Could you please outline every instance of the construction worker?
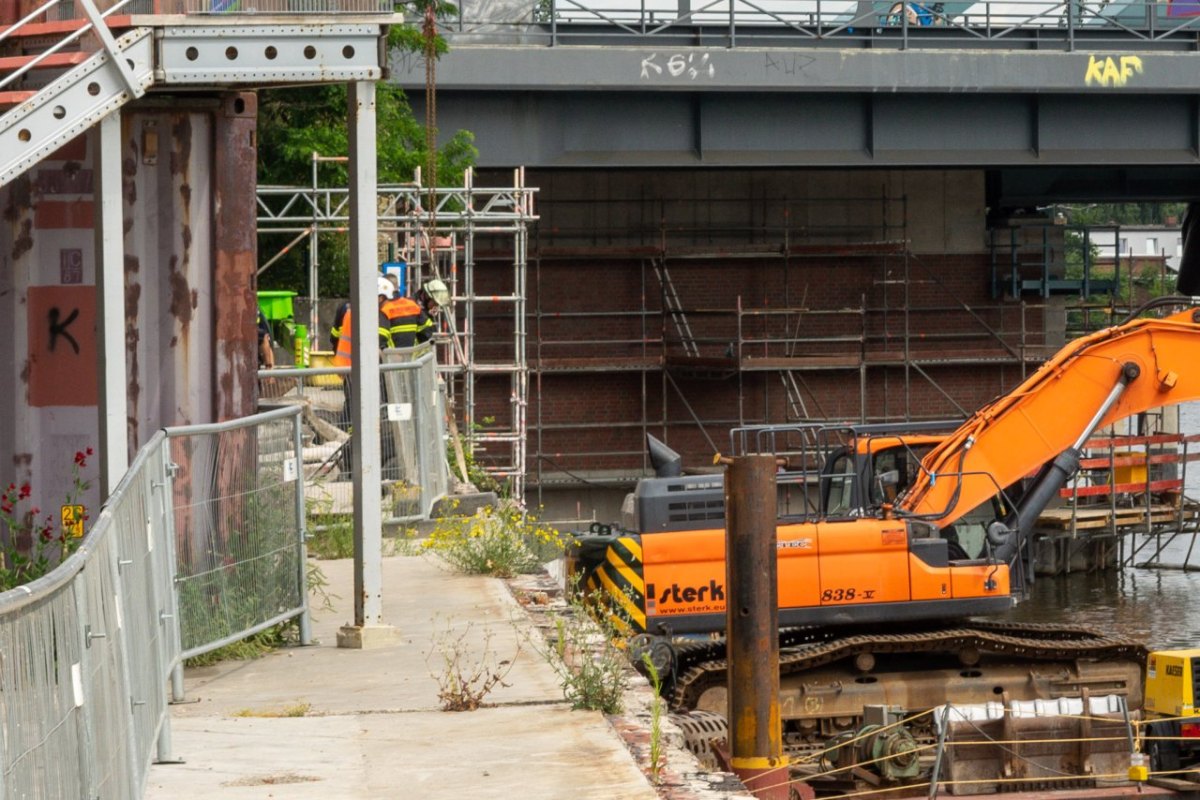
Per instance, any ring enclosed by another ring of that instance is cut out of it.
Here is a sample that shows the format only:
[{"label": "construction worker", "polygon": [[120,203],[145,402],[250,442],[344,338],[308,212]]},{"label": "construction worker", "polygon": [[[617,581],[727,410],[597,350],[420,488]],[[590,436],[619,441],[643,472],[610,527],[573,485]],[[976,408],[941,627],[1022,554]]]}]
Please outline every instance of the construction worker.
[{"label": "construction worker", "polygon": [[258,346],[258,369],[273,369],[275,364],[272,335],[270,327],[260,307],[257,311],[257,319],[256,323]]},{"label": "construction worker", "polygon": [[[420,337],[422,330],[432,330],[432,323],[421,306],[411,298],[398,296],[384,302],[380,307],[381,317],[385,319],[392,347],[407,348],[415,346],[418,342],[427,340],[430,336]],[[385,321],[381,319],[381,334]]]},{"label": "construction worker", "polygon": [[435,278],[426,282],[417,293],[415,299],[421,310],[423,316],[416,331],[416,343],[425,342],[432,338],[435,329],[434,318],[440,308],[448,305],[451,299],[449,290],[445,283],[439,279]]},{"label": "construction worker", "polygon": [[[394,346],[391,330],[391,322],[383,312],[383,307],[391,300],[394,289],[391,282],[381,275],[378,279],[379,321],[379,340],[380,348],[385,349]],[[333,359],[333,363],[338,366],[350,366],[352,358],[351,332],[352,328],[352,309],[347,306],[341,319],[340,328]]]},{"label": "construction worker", "polygon": [[329,338],[331,346],[331,351],[336,352],[344,323],[344,318],[350,307],[348,300],[341,303],[334,312],[333,324],[329,331]]},{"label": "construction worker", "polygon": [[[352,308],[345,304],[345,308],[341,318],[339,332],[332,361],[337,366],[350,366],[352,359]],[[391,300],[394,288],[391,282],[383,276],[379,276],[377,293],[380,310],[378,314],[379,345],[381,350],[393,346],[389,320],[382,311],[383,306]],[[344,400],[343,423],[345,429],[349,430],[352,417],[353,387],[350,375],[345,375],[343,381]],[[342,468],[345,473],[351,470],[352,450],[348,441],[341,451]],[[389,442],[391,437],[385,437]],[[381,376],[381,389],[383,388]]]}]

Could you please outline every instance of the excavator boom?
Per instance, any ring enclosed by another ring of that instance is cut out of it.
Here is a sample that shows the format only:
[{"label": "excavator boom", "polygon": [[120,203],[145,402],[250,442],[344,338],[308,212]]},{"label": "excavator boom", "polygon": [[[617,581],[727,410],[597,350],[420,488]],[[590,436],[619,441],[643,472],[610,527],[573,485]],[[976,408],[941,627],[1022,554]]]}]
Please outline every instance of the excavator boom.
[{"label": "excavator boom", "polygon": [[[1200,399],[1200,360],[1200,309],[1193,308],[1161,319],[1136,319],[1073,341],[1013,391],[979,410],[923,459],[920,473],[895,505],[900,514],[922,518],[941,528],[950,525],[1007,487],[1034,472],[1079,443],[1094,427],[1101,427],[1152,408]],[[1106,410],[1105,404],[1124,381],[1124,388]]]}]

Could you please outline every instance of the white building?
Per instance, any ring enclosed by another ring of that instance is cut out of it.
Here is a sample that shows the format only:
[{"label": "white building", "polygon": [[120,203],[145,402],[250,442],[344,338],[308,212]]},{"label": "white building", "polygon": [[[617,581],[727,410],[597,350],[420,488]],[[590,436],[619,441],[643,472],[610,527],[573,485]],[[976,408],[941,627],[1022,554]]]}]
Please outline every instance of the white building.
[{"label": "white building", "polygon": [[1163,257],[1167,269],[1173,273],[1177,272],[1179,259],[1182,253],[1182,229],[1176,225],[1139,225],[1137,226],[1120,226],[1119,231],[1107,230],[1095,230],[1090,233],[1090,241],[1096,245],[1101,256],[1111,258],[1115,238],[1119,237],[1117,250],[1123,260],[1140,257]]}]

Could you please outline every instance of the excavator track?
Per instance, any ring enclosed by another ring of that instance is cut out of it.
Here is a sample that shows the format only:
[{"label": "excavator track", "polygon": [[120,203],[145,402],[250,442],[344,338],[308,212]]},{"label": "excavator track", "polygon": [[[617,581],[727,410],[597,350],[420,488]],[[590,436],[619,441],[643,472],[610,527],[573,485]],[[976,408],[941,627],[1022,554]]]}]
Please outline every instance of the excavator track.
[{"label": "excavator track", "polygon": [[[783,629],[780,633],[780,679],[845,659],[861,655],[947,653],[961,654],[969,659],[985,654],[1035,662],[1087,660],[1092,661],[1132,660],[1144,665],[1148,652],[1141,642],[1107,636],[1097,630],[1034,624],[981,622],[971,621],[968,626],[911,630],[901,633],[863,634],[860,629],[814,628]],[[724,656],[726,646],[723,639],[703,642],[685,642],[675,644],[676,666],[671,705],[677,709],[692,709],[706,690],[725,683],[728,663]]]}]

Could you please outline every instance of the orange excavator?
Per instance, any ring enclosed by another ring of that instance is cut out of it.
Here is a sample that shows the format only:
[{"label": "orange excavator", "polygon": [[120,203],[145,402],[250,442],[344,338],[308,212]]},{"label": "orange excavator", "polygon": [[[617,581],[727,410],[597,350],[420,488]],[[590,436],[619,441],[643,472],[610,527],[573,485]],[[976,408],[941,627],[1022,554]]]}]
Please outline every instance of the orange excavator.
[{"label": "orange excavator", "polygon": [[[1114,693],[1140,703],[1144,646],[1083,629],[1051,628],[968,619],[1008,611],[1020,598],[1026,578],[1025,543],[1038,516],[1076,470],[1084,444],[1097,429],[1152,408],[1200,399],[1200,312],[1186,297],[1153,301],[1141,313],[1170,305],[1190,307],[1167,316],[1136,318],[1071,342],[1020,385],[958,425],[916,426],[791,425],[744,428],[731,433],[731,455],[772,453],[777,459],[777,536],[782,714],[787,742],[819,741],[859,722],[865,705],[926,709],[948,702],[969,703]],[[658,477],[643,479],[626,500],[619,525],[596,526],[580,540],[571,567],[586,590],[604,593],[611,616],[667,677],[676,707],[724,711],[724,643],[696,637],[724,629],[726,592],[723,476],[681,474],[677,459],[660,443],[650,444]]]}]

